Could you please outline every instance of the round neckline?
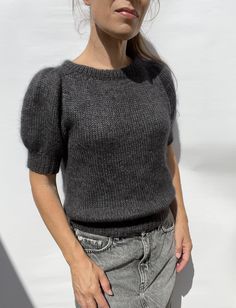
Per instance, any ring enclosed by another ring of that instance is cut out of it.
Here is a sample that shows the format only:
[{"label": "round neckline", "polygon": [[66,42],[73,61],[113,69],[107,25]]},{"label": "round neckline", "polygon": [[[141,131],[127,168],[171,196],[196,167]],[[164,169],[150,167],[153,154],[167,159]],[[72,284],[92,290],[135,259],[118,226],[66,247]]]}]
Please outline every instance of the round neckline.
[{"label": "round neckline", "polygon": [[91,78],[102,79],[119,79],[126,78],[129,76],[135,76],[141,59],[136,55],[133,59],[133,61],[127,65],[123,67],[115,69],[103,69],[97,68],[83,64],[76,63],[69,59],[65,59],[62,64],[62,67],[66,73],[75,73],[84,74],[89,77]]}]

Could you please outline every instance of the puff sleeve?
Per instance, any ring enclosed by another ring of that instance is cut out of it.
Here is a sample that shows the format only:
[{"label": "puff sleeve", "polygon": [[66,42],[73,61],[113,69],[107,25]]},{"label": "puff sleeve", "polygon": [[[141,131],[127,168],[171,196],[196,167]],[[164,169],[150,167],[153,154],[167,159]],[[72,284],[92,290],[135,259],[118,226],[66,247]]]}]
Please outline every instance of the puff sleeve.
[{"label": "puff sleeve", "polygon": [[169,133],[168,138],[167,144],[170,145],[173,141],[174,137],[173,132],[173,125],[176,118],[176,111],[177,99],[175,87],[172,75],[170,69],[169,69],[166,64],[162,70],[161,69],[160,77],[166,92],[168,96],[169,101],[169,105],[171,124],[171,128]]},{"label": "puff sleeve", "polygon": [[57,67],[45,67],[36,72],[30,81],[24,95],[20,118],[20,136],[24,145],[27,150],[27,161],[26,166],[33,171],[42,174],[49,174],[58,173],[59,171],[63,150],[63,141],[60,123],[61,114],[60,105],[60,101],[61,97],[60,92],[60,75],[56,68]]}]

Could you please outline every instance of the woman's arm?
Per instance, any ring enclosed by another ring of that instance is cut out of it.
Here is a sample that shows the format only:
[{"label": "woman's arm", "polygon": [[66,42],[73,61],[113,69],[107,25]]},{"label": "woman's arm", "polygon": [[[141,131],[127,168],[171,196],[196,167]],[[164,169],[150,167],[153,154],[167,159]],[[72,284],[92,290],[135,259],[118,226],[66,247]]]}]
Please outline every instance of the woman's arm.
[{"label": "woman's arm", "polygon": [[102,307],[108,307],[107,301],[101,290],[101,288],[110,295],[109,291],[111,288],[108,278],[102,268],[101,268],[89,258],[72,231],[70,227],[63,209],[58,192],[56,184],[56,174],[40,174],[29,170],[29,176],[33,198],[41,216],[46,226],[61,250],[62,253],[70,267],[74,292],[76,301],[82,305],[92,301],[96,299],[97,303]]},{"label": "woman's arm", "polygon": [[32,193],[35,203],[42,218],[46,226],[60,248],[62,253],[66,260],[69,265],[74,262],[78,262],[78,257],[86,255],[82,247],[77,239],[73,233],[69,225],[61,203],[56,184],[56,174],[40,174],[29,170],[29,178],[31,186]]},{"label": "woman's arm", "polygon": [[187,213],[186,212],[184,204],[182,189],[181,184],[180,173],[177,160],[175,154],[172,144],[172,143],[167,147],[167,156],[168,166],[170,170],[172,177],[172,181],[175,188],[176,193],[176,197],[174,201],[172,202],[171,207],[172,212],[176,220],[177,221],[181,220],[181,221],[185,220],[188,223]]},{"label": "woman's arm", "polygon": [[172,203],[170,207],[173,214],[175,218],[175,230],[176,252],[176,256],[178,259],[176,271],[179,272],[186,266],[190,258],[191,251],[193,246],[192,241],[190,235],[187,214],[184,205],[182,190],[181,185],[180,174],[177,160],[175,156],[174,149],[171,143],[167,148],[167,156],[168,166],[170,170],[172,177],[172,181],[175,188],[176,193],[176,197]]}]

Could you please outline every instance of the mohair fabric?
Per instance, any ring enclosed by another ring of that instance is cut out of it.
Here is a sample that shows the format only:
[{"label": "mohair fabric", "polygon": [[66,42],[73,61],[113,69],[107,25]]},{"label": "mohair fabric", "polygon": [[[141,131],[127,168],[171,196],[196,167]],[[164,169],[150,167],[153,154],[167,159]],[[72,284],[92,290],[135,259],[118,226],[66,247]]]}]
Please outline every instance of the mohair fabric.
[{"label": "mohair fabric", "polygon": [[66,58],[59,65],[42,67],[33,75],[25,91],[21,112],[20,134],[24,145],[27,149],[27,167],[33,171],[42,174],[56,174],[61,170],[65,198],[62,204],[70,225],[85,231],[107,236],[126,237],[156,228],[167,216],[169,207],[175,196],[175,190],[167,163],[167,146],[173,142],[173,124],[176,113],[176,94],[171,72],[165,64],[135,56],[129,65],[116,69],[102,69],[76,63]]}]

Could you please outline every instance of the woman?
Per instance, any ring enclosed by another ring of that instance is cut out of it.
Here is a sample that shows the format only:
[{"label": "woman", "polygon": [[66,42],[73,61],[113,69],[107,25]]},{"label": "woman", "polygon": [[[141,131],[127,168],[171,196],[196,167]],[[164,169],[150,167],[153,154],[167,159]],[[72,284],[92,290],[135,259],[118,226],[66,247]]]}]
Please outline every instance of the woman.
[{"label": "woman", "polygon": [[[82,54],[72,61],[67,59],[55,67],[43,67],[33,77],[25,93],[21,115],[21,137],[28,151],[27,163],[34,200],[45,224],[61,250],[64,257],[70,267],[76,307],[150,307],[167,307],[174,286],[176,274],[185,267],[189,259],[192,245],[188,227],[187,215],[184,207],[178,166],[172,145],[173,137],[173,124],[176,112],[176,97],[174,85],[169,68],[158,56],[154,56],[146,46],[140,31],[143,20],[150,4],[148,0],[131,1],[123,0],[84,0],[90,11],[91,31],[88,43]],[[61,167],[65,197],[63,207],[59,197],[56,184],[56,175]]]}]

